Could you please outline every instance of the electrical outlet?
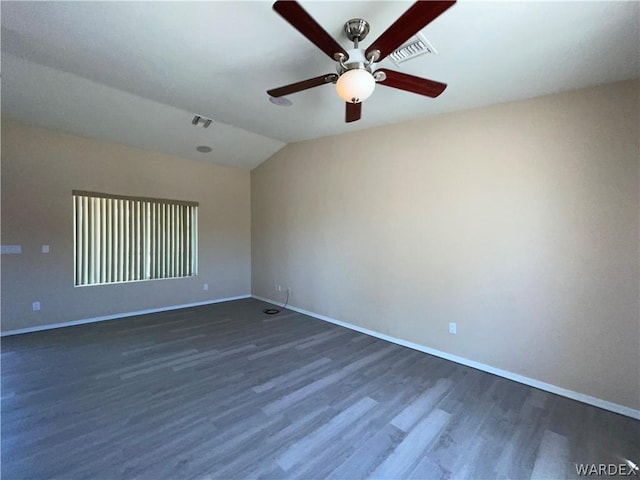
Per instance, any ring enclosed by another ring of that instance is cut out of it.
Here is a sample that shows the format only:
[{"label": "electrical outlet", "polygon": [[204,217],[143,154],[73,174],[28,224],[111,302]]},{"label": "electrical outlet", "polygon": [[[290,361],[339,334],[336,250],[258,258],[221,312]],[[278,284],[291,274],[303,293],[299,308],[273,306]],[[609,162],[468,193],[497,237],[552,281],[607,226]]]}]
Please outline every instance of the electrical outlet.
[{"label": "electrical outlet", "polygon": [[449,333],[452,334],[456,334],[457,332],[457,324],[454,322],[450,322],[449,325]]},{"label": "electrical outlet", "polygon": [[32,303],[32,307],[33,311],[39,311],[41,307],[40,302],[36,302],[38,301]]},{"label": "electrical outlet", "polygon": [[42,245],[42,253],[49,253],[49,245]]},{"label": "electrical outlet", "polygon": [[282,285],[278,284],[277,286],[277,290],[278,292],[282,292]]},{"label": "electrical outlet", "polygon": [[203,285],[203,289],[204,291],[208,291],[209,285],[208,287],[208,283],[204,283]]}]

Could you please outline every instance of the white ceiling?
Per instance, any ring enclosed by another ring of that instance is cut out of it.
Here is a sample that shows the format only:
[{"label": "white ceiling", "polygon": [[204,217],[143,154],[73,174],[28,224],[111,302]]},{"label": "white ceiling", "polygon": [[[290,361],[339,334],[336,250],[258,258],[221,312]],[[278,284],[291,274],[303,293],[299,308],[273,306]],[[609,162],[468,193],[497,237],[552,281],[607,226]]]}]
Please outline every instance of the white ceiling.
[{"label": "white ceiling", "polygon": [[[499,103],[621,80],[640,77],[640,3],[633,1],[620,2],[459,2],[422,31],[439,53],[421,56],[396,68],[388,59],[381,66],[448,83],[448,89],[436,100],[381,86],[363,105],[363,120],[350,124],[344,124],[344,105],[330,84],[289,96],[294,106],[279,107],[269,103],[265,90],[334,71],[334,63],[271,9],[271,2],[1,2],[2,27],[2,112],[21,121],[185,157],[248,168],[254,167],[288,143],[451,111]],[[411,2],[301,1],[302,6],[347,49],[349,44],[341,32],[346,19],[362,16],[372,24],[364,48],[410,6]],[[189,123],[195,112],[213,118],[215,122],[208,130],[194,127]],[[196,152],[197,145],[210,145],[214,151],[207,155]]]}]

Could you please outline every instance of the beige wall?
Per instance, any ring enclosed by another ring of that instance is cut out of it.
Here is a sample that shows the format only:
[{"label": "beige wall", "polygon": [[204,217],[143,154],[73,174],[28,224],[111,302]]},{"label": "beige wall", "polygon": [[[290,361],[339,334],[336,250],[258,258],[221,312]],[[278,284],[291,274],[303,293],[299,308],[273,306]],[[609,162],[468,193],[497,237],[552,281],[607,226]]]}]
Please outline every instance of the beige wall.
[{"label": "beige wall", "polygon": [[[632,81],[490,107],[289,145],[252,172],[252,293],[281,301],[283,296],[274,292],[274,282],[291,288],[294,306],[631,408],[640,409],[639,228],[639,81]],[[457,322],[458,335],[448,334],[449,321]]]},{"label": "beige wall", "polygon": [[[1,244],[21,244],[23,253],[19,255],[2,255],[2,331],[210,300],[250,293],[250,175],[248,171],[188,160],[19,124],[5,118],[2,122],[2,219]],[[73,226],[71,193],[73,189],[87,190],[119,194],[199,201],[199,272],[198,277],[73,288]],[[33,301],[41,301],[41,312],[32,312]],[[50,254],[41,253],[42,244],[50,244]],[[203,291],[203,283],[209,283],[209,291]]]}]

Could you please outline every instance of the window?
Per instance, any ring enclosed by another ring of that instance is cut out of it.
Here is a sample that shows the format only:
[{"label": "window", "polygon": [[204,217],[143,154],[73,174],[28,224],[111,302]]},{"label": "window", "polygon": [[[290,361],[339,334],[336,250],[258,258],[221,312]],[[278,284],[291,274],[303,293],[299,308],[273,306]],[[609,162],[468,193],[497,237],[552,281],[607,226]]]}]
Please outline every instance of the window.
[{"label": "window", "polygon": [[76,286],[193,276],[197,274],[197,223],[198,203],[181,201],[124,196],[82,191],[73,191],[74,217],[74,248],[75,282]]}]

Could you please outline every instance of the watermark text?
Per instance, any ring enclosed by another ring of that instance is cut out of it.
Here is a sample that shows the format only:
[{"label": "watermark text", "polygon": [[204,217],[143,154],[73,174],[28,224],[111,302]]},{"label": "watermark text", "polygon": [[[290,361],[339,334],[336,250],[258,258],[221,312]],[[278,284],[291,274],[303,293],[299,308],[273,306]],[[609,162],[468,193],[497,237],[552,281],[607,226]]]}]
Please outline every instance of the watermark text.
[{"label": "watermark text", "polygon": [[595,463],[591,464],[582,464],[576,463],[575,466],[577,475],[582,476],[638,476],[639,468],[632,461],[627,463],[611,464],[599,464]]}]

